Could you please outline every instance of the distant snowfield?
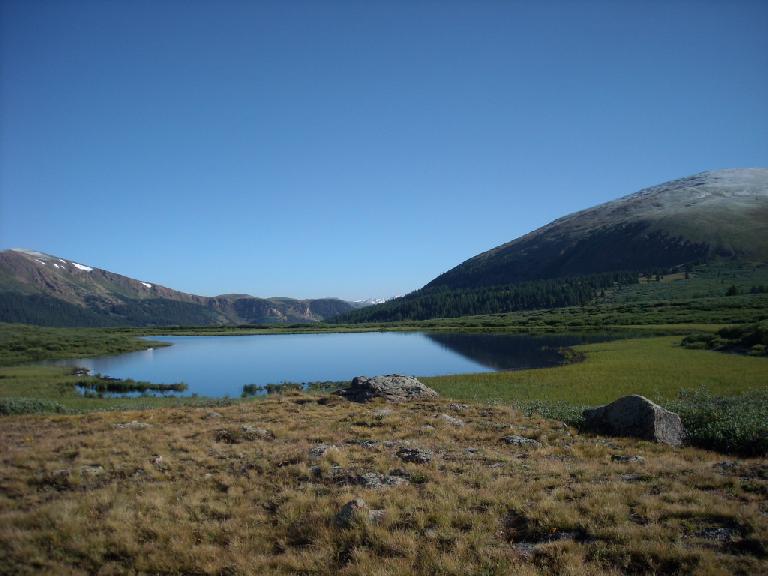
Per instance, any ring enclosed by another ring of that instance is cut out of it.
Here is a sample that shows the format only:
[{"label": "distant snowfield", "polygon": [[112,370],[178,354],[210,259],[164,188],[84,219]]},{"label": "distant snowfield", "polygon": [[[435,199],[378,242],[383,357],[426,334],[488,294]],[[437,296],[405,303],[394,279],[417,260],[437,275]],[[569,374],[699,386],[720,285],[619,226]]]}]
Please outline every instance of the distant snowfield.
[{"label": "distant snowfield", "polygon": [[72,262],[73,266],[80,270],[89,272],[93,270],[93,268],[88,266],[83,265],[78,263]]}]

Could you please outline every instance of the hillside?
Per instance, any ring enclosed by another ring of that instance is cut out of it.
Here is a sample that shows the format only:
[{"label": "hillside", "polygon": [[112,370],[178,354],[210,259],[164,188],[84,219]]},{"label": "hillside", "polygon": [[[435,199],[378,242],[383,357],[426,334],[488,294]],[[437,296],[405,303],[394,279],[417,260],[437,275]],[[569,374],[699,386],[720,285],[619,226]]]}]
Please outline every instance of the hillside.
[{"label": "hillside", "polygon": [[453,288],[491,286],[533,280],[618,271],[646,271],[724,258],[755,262],[768,262],[768,169],[754,168],[711,171],[668,182],[564,217],[526,235],[476,256],[432,280],[424,288],[448,287]]},{"label": "hillside", "polygon": [[264,299],[246,295],[197,296],[50,255],[28,250],[7,250],[0,253],[0,321],[59,326],[227,325],[278,322],[314,322],[352,310],[353,305],[338,299],[297,300],[286,298]]},{"label": "hillside", "polygon": [[636,284],[638,273],[649,273],[704,264],[740,263],[753,265],[768,263],[768,169],[752,168],[706,172],[662,184],[564,217],[512,241],[475,256],[434,279],[419,290],[399,299],[344,315],[337,320],[349,322],[402,320],[503,312],[527,309],[582,305],[616,285]]}]

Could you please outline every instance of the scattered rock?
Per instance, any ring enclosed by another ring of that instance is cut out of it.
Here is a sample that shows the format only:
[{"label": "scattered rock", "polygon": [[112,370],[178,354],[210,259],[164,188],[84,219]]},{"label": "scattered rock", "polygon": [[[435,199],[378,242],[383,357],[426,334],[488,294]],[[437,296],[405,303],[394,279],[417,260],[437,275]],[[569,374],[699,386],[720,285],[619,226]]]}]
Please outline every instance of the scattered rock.
[{"label": "scattered rock", "polygon": [[207,420],[208,419],[217,419],[222,418],[222,414],[219,413],[214,411],[208,411],[202,418]]},{"label": "scattered rock", "polygon": [[367,402],[380,397],[389,402],[405,402],[420,399],[427,399],[436,398],[438,394],[415,378],[401,375],[386,375],[369,378],[364,376],[358,376],[353,379],[349,388],[338,390],[336,394],[355,402]]},{"label": "scattered rock", "polygon": [[404,484],[408,481],[399,476],[381,474],[373,472],[368,473],[365,473],[357,477],[356,483],[365,488],[376,489],[381,489]]},{"label": "scattered rock", "polygon": [[369,508],[366,502],[362,498],[357,498],[346,503],[337,514],[335,518],[336,525],[343,528],[348,528],[352,526],[356,519],[362,519],[369,518]]},{"label": "scattered rock", "polygon": [[354,439],[350,440],[347,440],[346,443],[360,446],[364,448],[371,449],[376,447],[379,443],[378,441],[370,439],[363,439],[359,440]]},{"label": "scattered rock", "polygon": [[695,533],[695,536],[713,541],[722,542],[730,542],[740,535],[739,531],[733,528],[725,527],[708,527],[710,528],[705,528]]},{"label": "scattered rock", "polygon": [[645,457],[638,455],[611,455],[611,462],[624,463],[645,463]]},{"label": "scattered rock", "polygon": [[239,435],[230,430],[226,429],[220,429],[215,432],[215,441],[219,442],[223,442],[229,444],[235,444],[240,442]]},{"label": "scattered rock", "polygon": [[620,479],[625,482],[639,482],[648,479],[648,477],[641,474],[620,474]]},{"label": "scattered rock", "polygon": [[425,424],[420,427],[420,430],[428,432],[435,430],[435,427],[430,424]]},{"label": "scattered rock", "polygon": [[440,417],[443,421],[450,425],[458,427],[462,427],[465,425],[464,421],[458,418],[451,416],[447,414],[441,414]]},{"label": "scattered rock", "polygon": [[584,425],[585,429],[596,433],[641,438],[680,447],[684,439],[685,433],[680,417],[676,414],[661,407],[641,395],[631,395],[620,398],[612,403],[598,408],[585,410],[583,414],[585,419]]},{"label": "scattered rock", "polygon": [[271,440],[275,438],[273,432],[267,429],[255,427],[251,425],[243,425],[242,427],[243,437],[249,440],[256,440],[258,439]]},{"label": "scattered rock", "polygon": [[151,424],[134,420],[126,423],[119,423],[114,425],[114,428],[119,429],[126,429],[141,430],[151,428]]},{"label": "scattered rock", "polygon": [[541,443],[535,439],[529,438],[524,437],[519,435],[511,435],[501,438],[502,441],[509,445],[527,447],[540,447]]},{"label": "scattered rock", "polygon": [[100,465],[85,465],[80,467],[80,475],[88,477],[95,477],[100,476],[105,473],[105,469]]},{"label": "scattered rock", "polygon": [[368,518],[371,523],[377,524],[381,523],[386,516],[386,511],[383,509],[372,509],[368,511]]},{"label": "scattered rock", "polygon": [[431,450],[415,448],[403,447],[396,452],[396,455],[405,462],[422,464],[429,463],[433,457],[433,453]]},{"label": "scattered rock", "polygon": [[715,464],[712,466],[716,469],[721,473],[725,474],[726,473],[734,473],[738,470],[739,466],[737,462],[733,461],[724,461]]},{"label": "scattered rock", "polygon": [[465,411],[470,407],[466,404],[458,403],[450,403],[448,406],[449,409],[454,411],[461,412]]},{"label": "scattered rock", "polygon": [[309,458],[312,460],[317,460],[323,457],[331,451],[337,451],[338,447],[334,445],[322,443],[314,446],[309,450]]},{"label": "scattered rock", "polygon": [[392,414],[394,410],[387,408],[381,408],[373,411],[373,414],[374,418],[381,419]]},{"label": "scattered rock", "polygon": [[411,478],[411,474],[406,470],[401,468],[397,468],[389,471],[389,475],[398,477],[402,478],[406,480],[410,480]]},{"label": "scattered rock", "polygon": [[479,452],[480,450],[479,448],[473,447],[467,447],[466,449],[465,447],[465,452],[469,454],[475,454]]}]

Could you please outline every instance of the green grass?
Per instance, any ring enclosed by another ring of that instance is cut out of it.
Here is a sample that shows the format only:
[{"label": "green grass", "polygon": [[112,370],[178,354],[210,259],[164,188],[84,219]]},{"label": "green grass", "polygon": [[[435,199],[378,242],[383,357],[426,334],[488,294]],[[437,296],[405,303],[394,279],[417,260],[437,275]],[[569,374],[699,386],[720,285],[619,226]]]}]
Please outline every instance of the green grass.
[{"label": "green grass", "polygon": [[[71,368],[51,366],[24,365],[22,366],[0,367],[0,414],[9,413],[74,412],[123,409],[136,409],[187,406],[216,406],[229,405],[236,401],[226,398],[216,399],[200,397],[165,397],[148,394],[131,397],[96,397],[80,394],[77,390],[78,385],[87,384],[97,389],[103,382],[96,376],[73,376]],[[148,392],[157,385],[149,385]],[[111,384],[119,385],[118,381]]]},{"label": "green grass", "polygon": [[680,346],[680,337],[663,337],[623,340],[573,347],[587,356],[583,362],[559,367],[518,371],[442,376],[423,378],[424,382],[446,396],[459,400],[504,402],[533,401],[564,402],[574,405],[595,405],[607,403],[627,394],[641,394],[660,402],[675,399],[681,390],[705,388],[718,395],[732,395],[751,390],[768,388],[768,359],[685,349]]},{"label": "green grass", "polygon": [[140,333],[96,328],[52,328],[0,323],[0,366],[7,366],[52,359],[89,357],[101,355],[112,355],[141,350],[151,347],[168,346],[162,342],[151,342],[139,339]]}]

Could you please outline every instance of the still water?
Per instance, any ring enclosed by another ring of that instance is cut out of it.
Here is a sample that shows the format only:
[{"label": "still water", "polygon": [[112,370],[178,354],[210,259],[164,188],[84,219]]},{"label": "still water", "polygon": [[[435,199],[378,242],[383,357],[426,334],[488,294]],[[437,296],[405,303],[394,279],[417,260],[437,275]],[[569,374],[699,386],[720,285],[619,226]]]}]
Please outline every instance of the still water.
[{"label": "still water", "polygon": [[152,340],[169,342],[172,346],[108,357],[58,361],[58,365],[82,366],[111,377],[150,381],[156,383],[187,383],[188,389],[185,393],[212,397],[239,396],[245,384],[263,385],[273,383],[351,380],[356,375],[400,374],[422,376],[523,369],[556,365],[561,362],[560,347],[606,340],[606,335],[539,335],[415,333],[373,332],[369,333],[265,335],[245,336],[182,336],[152,337]]}]

